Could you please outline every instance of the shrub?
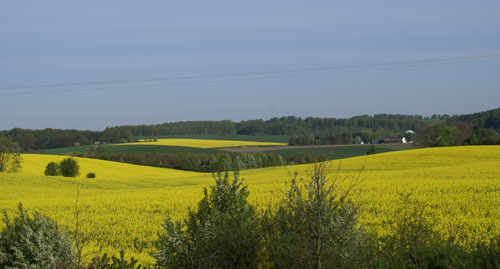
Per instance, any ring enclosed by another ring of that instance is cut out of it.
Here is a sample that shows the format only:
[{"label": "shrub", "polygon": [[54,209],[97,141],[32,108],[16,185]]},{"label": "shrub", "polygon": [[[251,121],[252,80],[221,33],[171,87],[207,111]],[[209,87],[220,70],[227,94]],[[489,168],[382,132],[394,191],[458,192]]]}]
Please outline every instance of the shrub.
[{"label": "shrub", "polygon": [[54,162],[49,162],[46,167],[44,172],[45,176],[59,176],[60,174],[59,166],[58,164]]},{"label": "shrub", "polygon": [[359,177],[352,182],[345,190],[338,187],[339,180],[336,176],[329,179],[327,163],[315,163],[309,181],[305,182],[297,179],[297,174],[293,178],[284,198],[276,210],[268,209],[263,220],[262,226],[265,232],[265,248],[268,253],[269,261],[273,268],[364,268],[369,260],[367,248],[368,243],[364,232],[358,225],[358,207],[350,200],[351,192]]},{"label": "shrub", "polygon": [[74,264],[75,254],[72,248],[72,242],[70,238],[58,228],[57,223],[48,218],[37,213],[32,217],[28,216],[20,204],[18,207],[19,211],[17,216],[11,221],[4,212],[4,222],[6,227],[0,233],[0,268],[73,268]]},{"label": "shrub", "polygon": [[75,177],[79,175],[79,166],[77,160],[71,157],[69,157],[64,159],[59,163],[59,167],[61,175],[65,177]]},{"label": "shrub", "polygon": [[89,173],[85,176],[88,178],[95,178],[96,176],[96,174],[92,172]]},{"label": "shrub", "polygon": [[371,145],[368,149],[366,153],[366,155],[376,154],[374,153],[376,153],[376,149],[374,145]]},{"label": "shrub", "polygon": [[155,255],[157,259],[157,265],[162,268],[256,268],[258,263],[258,253],[260,249],[261,238],[258,221],[255,217],[255,208],[247,203],[248,191],[243,185],[236,172],[232,181],[228,180],[228,172],[223,178],[220,173],[216,177],[214,174],[215,185],[210,188],[210,192],[205,188],[204,197],[199,203],[196,211],[189,210],[188,218],[182,222],[174,222],[168,217],[163,224],[164,232],[156,243],[158,251]]}]

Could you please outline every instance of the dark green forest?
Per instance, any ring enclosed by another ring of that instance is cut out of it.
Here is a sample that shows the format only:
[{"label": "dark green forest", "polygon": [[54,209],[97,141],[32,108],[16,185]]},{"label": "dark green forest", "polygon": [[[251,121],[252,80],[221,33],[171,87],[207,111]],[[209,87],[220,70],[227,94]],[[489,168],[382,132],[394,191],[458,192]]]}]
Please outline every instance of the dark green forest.
[{"label": "dark green forest", "polygon": [[[433,115],[429,118],[418,115],[396,115],[392,114],[362,115],[344,119],[330,118],[319,118],[309,117],[305,118],[290,116],[265,120],[260,119],[235,122],[227,120],[217,121],[192,121],[168,123],[152,125],[133,125],[110,127],[106,128],[102,131],[86,131],[53,129],[35,130],[15,128],[7,131],[0,131],[0,135],[18,143],[24,151],[33,151],[46,149],[103,143],[121,143],[134,141],[137,137],[150,136],[217,135],[223,137],[231,137],[235,135],[268,136],[273,135],[287,135],[294,138],[315,136],[319,138],[319,142],[312,144],[342,144],[351,143],[358,137],[366,142],[373,140],[397,136],[404,136],[407,130],[416,131],[423,138],[417,140],[426,146],[440,145],[485,144],[490,144],[494,139],[480,137],[484,135],[491,136],[497,135],[500,128],[500,108],[483,112],[465,115]],[[451,141],[441,142],[430,141],[436,132],[430,127],[439,125],[456,126],[456,136]],[[475,137],[471,137],[474,133]]]}]

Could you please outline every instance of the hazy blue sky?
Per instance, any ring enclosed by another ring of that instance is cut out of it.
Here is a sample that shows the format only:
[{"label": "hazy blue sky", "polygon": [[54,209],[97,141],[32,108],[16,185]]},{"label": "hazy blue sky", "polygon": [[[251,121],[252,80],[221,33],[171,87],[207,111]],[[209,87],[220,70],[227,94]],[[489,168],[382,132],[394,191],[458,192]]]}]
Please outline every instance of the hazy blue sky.
[{"label": "hazy blue sky", "polygon": [[[163,86],[149,87],[140,85],[168,84],[164,81],[122,84],[55,87],[32,89],[5,89],[13,86],[31,84],[35,85],[110,80],[157,78],[324,67],[494,54],[500,54],[500,1],[290,1],[55,1],[31,1],[1,0],[0,5],[0,89],[0,129],[21,128],[61,128],[94,129],[126,124],[145,124],[192,120],[240,120],[290,115],[328,117],[349,117],[362,114],[394,113],[430,115],[435,113],[462,114],[500,107],[500,59],[474,62],[341,72],[316,75],[216,82],[180,81]],[[65,93],[17,94],[23,92],[86,89],[139,85],[127,88]]]}]

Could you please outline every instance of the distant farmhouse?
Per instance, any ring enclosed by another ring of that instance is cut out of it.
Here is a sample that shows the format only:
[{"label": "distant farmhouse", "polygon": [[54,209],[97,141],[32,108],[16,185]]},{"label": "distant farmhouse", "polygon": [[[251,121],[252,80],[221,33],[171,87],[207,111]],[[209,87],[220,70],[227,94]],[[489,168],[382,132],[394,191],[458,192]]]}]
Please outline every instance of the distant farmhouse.
[{"label": "distant farmhouse", "polygon": [[395,138],[391,138],[378,140],[371,141],[372,144],[406,144],[407,142],[406,138],[404,137],[393,137]]}]

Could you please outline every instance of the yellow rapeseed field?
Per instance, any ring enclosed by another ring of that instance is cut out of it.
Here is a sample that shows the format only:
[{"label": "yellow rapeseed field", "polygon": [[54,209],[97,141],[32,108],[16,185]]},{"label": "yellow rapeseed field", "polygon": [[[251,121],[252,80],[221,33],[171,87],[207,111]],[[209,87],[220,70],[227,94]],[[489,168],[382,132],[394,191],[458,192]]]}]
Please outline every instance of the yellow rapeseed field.
[{"label": "yellow rapeseed field", "polygon": [[287,143],[264,142],[246,141],[220,140],[189,139],[159,139],[153,142],[147,141],[142,141],[133,143],[119,144],[117,145],[146,145],[169,146],[194,147],[195,148],[218,148],[229,147],[252,146],[280,146],[287,145]]},{"label": "yellow rapeseed field", "polygon": [[[31,212],[37,210],[59,221],[60,225],[69,229],[74,227],[75,198],[80,188],[79,206],[83,223],[81,228],[88,233],[94,232],[96,238],[87,249],[97,249],[105,241],[104,250],[116,254],[121,248],[145,264],[154,262],[149,253],[153,250],[152,244],[161,228],[162,221],[168,213],[175,219],[184,218],[188,206],[194,206],[202,196],[202,188],[212,184],[211,174],[207,174],[141,166],[97,160],[78,158],[82,173],[78,178],[46,177],[42,175],[47,162],[61,160],[63,156],[35,155],[23,155],[24,160],[21,172],[8,174],[0,172],[0,210],[5,210],[10,215],[14,214],[17,203],[21,202]],[[415,199],[427,202],[433,215],[439,220],[438,227],[444,238],[458,231],[460,240],[464,245],[479,240],[486,241],[500,231],[500,146],[469,146],[459,147],[420,149],[372,155],[330,162],[333,171],[341,164],[339,177],[348,181],[361,173],[362,182],[358,186],[362,193],[354,197],[362,206],[360,221],[367,229],[383,236],[385,230],[382,224],[384,220],[391,217],[400,204],[398,198],[402,194],[411,193]],[[279,199],[284,190],[285,183],[296,170],[305,178],[309,165],[297,165],[241,171],[241,175],[249,187],[251,202],[263,206],[274,200]],[[84,175],[89,172],[96,172],[97,178],[87,179]]]}]

